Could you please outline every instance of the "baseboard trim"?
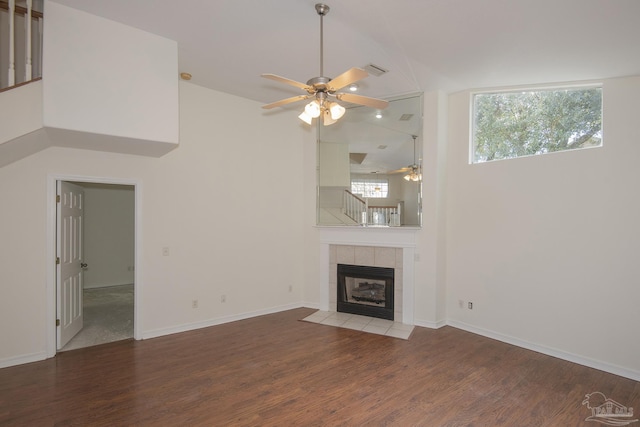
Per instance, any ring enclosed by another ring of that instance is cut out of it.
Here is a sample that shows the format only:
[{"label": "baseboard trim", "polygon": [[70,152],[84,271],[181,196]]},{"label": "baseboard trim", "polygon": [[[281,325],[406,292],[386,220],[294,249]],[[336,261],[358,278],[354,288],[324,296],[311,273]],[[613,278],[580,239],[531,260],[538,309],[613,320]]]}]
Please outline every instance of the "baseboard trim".
[{"label": "baseboard trim", "polygon": [[112,284],[104,285],[90,286],[92,285],[86,286],[84,286],[83,289],[97,289],[110,288],[122,286],[134,286],[134,283],[129,282],[129,283]]},{"label": "baseboard trim", "polygon": [[303,302],[301,306],[301,307],[313,309],[320,310],[320,304],[308,302]]},{"label": "baseboard trim", "polygon": [[433,329],[438,329],[442,327],[447,325],[447,321],[443,320],[435,322],[423,320],[416,319],[414,322],[414,325],[417,326]]},{"label": "baseboard trim", "polygon": [[543,346],[496,332],[467,324],[466,323],[453,320],[448,320],[446,324],[453,327],[503,342],[550,356],[620,376],[631,379],[635,381],[640,381],[640,372],[608,363],[592,359],[549,347]]},{"label": "baseboard trim", "polygon": [[211,319],[204,321],[184,324],[172,327],[152,330],[142,332],[142,339],[149,339],[167,335],[189,331],[236,321],[264,315],[271,314],[293,309],[304,307],[303,303],[295,303],[285,305],[232,315]]},{"label": "baseboard trim", "polygon": [[41,352],[24,355],[9,358],[0,360],[0,369],[3,368],[41,361],[47,359],[47,355],[45,351]]}]

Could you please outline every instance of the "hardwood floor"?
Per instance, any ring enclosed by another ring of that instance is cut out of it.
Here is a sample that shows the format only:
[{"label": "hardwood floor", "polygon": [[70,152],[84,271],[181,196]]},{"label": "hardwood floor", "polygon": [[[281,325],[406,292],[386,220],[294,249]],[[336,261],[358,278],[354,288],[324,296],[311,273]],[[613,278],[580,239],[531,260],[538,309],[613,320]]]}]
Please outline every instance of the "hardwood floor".
[{"label": "hardwood floor", "polygon": [[548,427],[598,425],[584,420],[592,413],[582,404],[585,394],[597,391],[626,406],[640,409],[640,383],[503,343],[449,327],[433,330],[416,327],[409,341],[300,321],[314,310],[298,309],[145,341],[123,341],[61,353],[53,359],[0,370],[0,426],[150,426],[544,426]]}]

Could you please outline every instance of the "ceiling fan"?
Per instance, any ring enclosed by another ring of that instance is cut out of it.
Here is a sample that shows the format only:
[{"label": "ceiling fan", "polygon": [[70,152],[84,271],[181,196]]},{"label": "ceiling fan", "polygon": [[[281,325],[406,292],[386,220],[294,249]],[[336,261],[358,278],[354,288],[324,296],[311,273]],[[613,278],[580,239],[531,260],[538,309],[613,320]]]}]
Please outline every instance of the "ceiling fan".
[{"label": "ceiling fan", "polygon": [[333,124],[345,114],[345,108],[333,99],[380,109],[387,108],[388,102],[384,100],[347,93],[338,93],[339,90],[368,76],[367,72],[360,68],[354,67],[332,79],[323,76],[323,18],[330,10],[329,6],[319,3],[314,6],[320,18],[320,76],[311,78],[306,84],[273,74],[262,74],[261,77],[287,84],[305,90],[306,94],[288,98],[265,105],[261,108],[269,109],[304,100],[315,98],[305,108],[299,118],[311,126],[313,118],[321,117],[325,126]]},{"label": "ceiling fan", "polygon": [[404,180],[417,182],[422,180],[422,176],[420,171],[420,167],[416,161],[416,141],[417,135],[412,135],[413,141],[414,155],[414,159],[413,164],[393,171],[389,172],[389,174],[403,173],[409,173],[402,178],[406,179]]}]

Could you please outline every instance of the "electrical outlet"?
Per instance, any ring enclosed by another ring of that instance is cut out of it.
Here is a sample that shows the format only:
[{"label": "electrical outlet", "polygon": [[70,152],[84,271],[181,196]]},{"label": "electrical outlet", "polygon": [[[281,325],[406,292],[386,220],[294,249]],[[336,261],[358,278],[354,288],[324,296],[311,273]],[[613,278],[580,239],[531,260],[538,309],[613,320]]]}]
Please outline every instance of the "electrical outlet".
[{"label": "electrical outlet", "polygon": [[458,300],[459,306],[459,308],[462,308],[460,309],[464,308],[464,301],[460,299]]},{"label": "electrical outlet", "polygon": [[468,309],[473,309],[473,302],[468,302]]},{"label": "electrical outlet", "polygon": [[169,248],[170,247],[163,247],[162,250],[162,255],[165,256],[169,256],[170,253]]},{"label": "electrical outlet", "polygon": [[222,294],[224,295],[221,295],[221,303],[226,303],[226,295]]},{"label": "electrical outlet", "polygon": [[192,308],[196,309],[197,307],[198,309],[198,300],[196,299],[194,300],[192,300]]}]

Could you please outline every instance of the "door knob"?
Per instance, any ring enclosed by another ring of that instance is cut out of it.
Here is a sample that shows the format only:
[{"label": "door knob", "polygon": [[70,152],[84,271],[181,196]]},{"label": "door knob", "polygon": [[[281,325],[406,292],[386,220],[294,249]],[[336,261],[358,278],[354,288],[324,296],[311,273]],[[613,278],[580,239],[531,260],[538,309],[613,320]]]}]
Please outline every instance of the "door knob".
[{"label": "door knob", "polygon": [[88,264],[86,263],[81,263],[81,268],[87,268]]}]

